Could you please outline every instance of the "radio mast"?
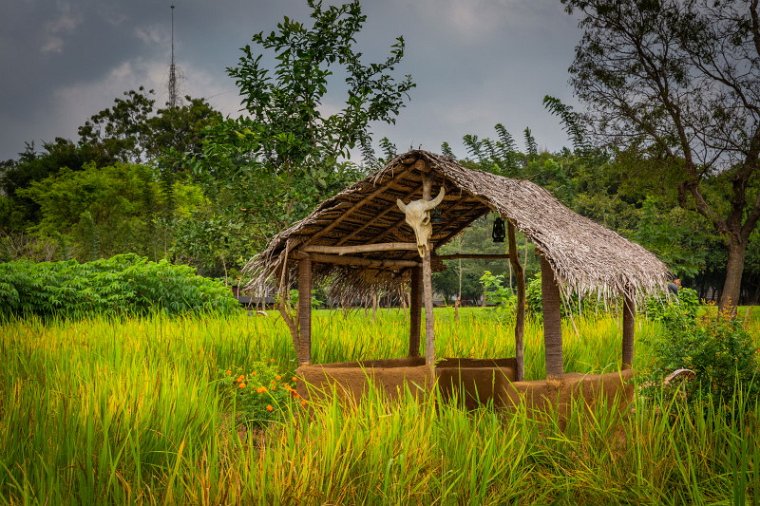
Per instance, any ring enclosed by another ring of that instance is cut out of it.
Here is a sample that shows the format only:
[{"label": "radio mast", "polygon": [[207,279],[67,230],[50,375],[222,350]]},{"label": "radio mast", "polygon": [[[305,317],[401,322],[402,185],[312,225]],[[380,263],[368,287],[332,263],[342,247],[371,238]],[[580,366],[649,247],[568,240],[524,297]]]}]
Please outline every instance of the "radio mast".
[{"label": "radio mast", "polygon": [[175,62],[174,49],[174,12],[175,6],[173,3],[171,6],[171,60],[169,74],[168,90],[169,94],[168,107],[173,108],[177,106],[177,83]]}]

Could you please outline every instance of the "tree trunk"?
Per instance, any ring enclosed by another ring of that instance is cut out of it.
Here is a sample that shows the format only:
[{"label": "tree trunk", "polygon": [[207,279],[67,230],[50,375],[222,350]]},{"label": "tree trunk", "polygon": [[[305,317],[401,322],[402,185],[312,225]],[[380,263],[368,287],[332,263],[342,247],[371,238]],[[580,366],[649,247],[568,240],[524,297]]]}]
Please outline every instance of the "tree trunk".
[{"label": "tree trunk", "polygon": [[746,251],[746,243],[731,239],[728,245],[728,257],[725,280],[720,298],[719,307],[720,311],[735,317],[736,311],[736,307],[739,302],[742,274],[743,274]]},{"label": "tree trunk", "polygon": [[562,376],[564,372],[563,363],[561,321],[561,304],[560,295],[553,269],[542,254],[540,258],[542,278],[542,297],[546,368],[547,378]]}]

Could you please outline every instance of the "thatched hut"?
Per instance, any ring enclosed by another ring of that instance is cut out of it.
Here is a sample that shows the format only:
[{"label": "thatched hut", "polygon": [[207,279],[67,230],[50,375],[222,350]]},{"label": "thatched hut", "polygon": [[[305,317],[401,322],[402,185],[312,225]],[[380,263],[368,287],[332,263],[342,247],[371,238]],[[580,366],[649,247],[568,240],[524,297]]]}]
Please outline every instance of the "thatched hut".
[{"label": "thatched hut", "polygon": [[[274,237],[266,249],[249,263],[247,269],[254,274],[253,287],[276,284],[283,295],[296,278],[300,297],[295,317],[282,305],[281,312],[291,330],[302,371],[310,372],[311,324],[311,290],[314,279],[329,279],[333,292],[357,296],[378,289],[411,289],[409,360],[388,362],[389,366],[436,368],[430,272],[448,258],[502,258],[509,261],[517,277],[518,295],[515,357],[502,364],[449,362],[451,367],[488,367],[505,371],[510,380],[522,380],[522,339],[525,305],[525,283],[515,244],[515,228],[534,243],[541,260],[547,377],[563,377],[560,313],[561,294],[597,295],[604,298],[621,297],[624,301],[623,320],[622,369],[629,369],[632,363],[635,303],[641,296],[664,289],[669,270],[653,254],[608,229],[568,209],[548,192],[532,182],[503,177],[466,168],[451,159],[416,149],[395,158],[382,169],[321,204],[310,215]],[[462,252],[452,255],[439,255],[436,251],[478,218],[492,211],[506,220],[510,253],[502,255],[484,255],[477,252]],[[430,207],[435,207],[430,238],[408,226],[413,201],[422,202],[425,212],[422,221],[430,220]],[[421,313],[423,306],[426,312],[425,363],[419,358]],[[383,362],[374,361],[370,368],[382,369]],[[370,363],[360,364],[364,373]],[[438,363],[439,375],[445,367]],[[348,367],[345,363],[334,370]]]}]

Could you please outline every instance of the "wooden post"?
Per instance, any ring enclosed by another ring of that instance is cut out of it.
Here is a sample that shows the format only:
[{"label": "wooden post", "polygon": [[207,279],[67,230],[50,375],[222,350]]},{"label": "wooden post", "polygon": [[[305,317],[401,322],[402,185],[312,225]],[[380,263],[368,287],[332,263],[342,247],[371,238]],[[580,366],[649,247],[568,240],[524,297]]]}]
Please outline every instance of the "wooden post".
[{"label": "wooden post", "polygon": [[422,275],[420,267],[414,267],[411,271],[410,315],[409,353],[409,357],[419,357],[421,317],[422,295]]},{"label": "wooden post", "polygon": [[542,278],[542,297],[546,368],[547,378],[562,376],[564,372],[563,363],[561,322],[561,303],[559,290],[553,269],[545,257],[541,254],[540,258]]},{"label": "wooden post", "polygon": [[623,305],[623,330],[622,353],[622,370],[631,369],[633,360],[634,352],[635,315],[635,301],[631,294],[626,293]]},{"label": "wooden post", "polygon": [[515,332],[516,360],[516,380],[521,382],[524,378],[524,330],[526,302],[525,283],[524,272],[517,253],[517,249],[514,226],[511,221],[507,221],[508,225],[508,243],[510,262],[511,266],[517,279],[517,297],[516,320]]},{"label": "wooden post", "polygon": [[[434,370],[435,366],[434,327],[433,303],[432,277],[430,244],[428,242],[422,262],[422,271],[423,291],[426,321],[426,338],[425,357],[427,366]],[[432,188],[432,179],[425,175],[422,182],[423,188],[423,199],[428,201],[431,200]]]},{"label": "wooden post", "polygon": [[308,256],[298,261],[298,290],[299,294],[298,309],[298,325],[299,339],[297,353],[299,364],[307,364],[310,362],[311,342],[311,299],[312,277],[312,264],[311,260]]},{"label": "wooden post", "polygon": [[430,256],[430,251],[426,249],[423,261],[422,271],[424,299],[426,322],[426,338],[425,357],[426,365],[433,369],[435,366],[434,327],[433,304],[432,276]]}]

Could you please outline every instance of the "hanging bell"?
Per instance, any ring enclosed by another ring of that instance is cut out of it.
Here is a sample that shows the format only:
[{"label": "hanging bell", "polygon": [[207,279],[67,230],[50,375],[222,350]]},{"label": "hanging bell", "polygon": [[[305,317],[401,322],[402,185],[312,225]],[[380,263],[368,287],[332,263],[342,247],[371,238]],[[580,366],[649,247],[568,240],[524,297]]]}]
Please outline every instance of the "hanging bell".
[{"label": "hanging bell", "polygon": [[493,224],[492,237],[494,243],[503,243],[506,235],[505,230],[505,224],[504,220],[500,217],[496,217]]}]

